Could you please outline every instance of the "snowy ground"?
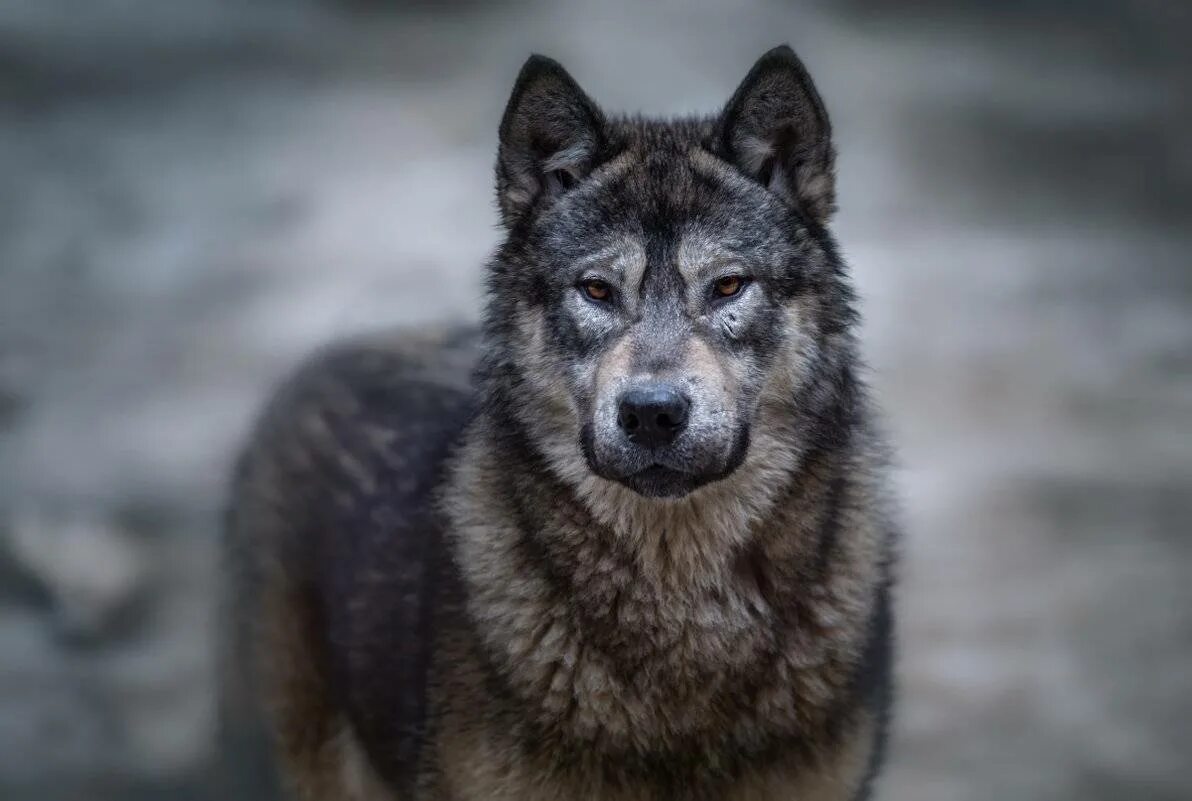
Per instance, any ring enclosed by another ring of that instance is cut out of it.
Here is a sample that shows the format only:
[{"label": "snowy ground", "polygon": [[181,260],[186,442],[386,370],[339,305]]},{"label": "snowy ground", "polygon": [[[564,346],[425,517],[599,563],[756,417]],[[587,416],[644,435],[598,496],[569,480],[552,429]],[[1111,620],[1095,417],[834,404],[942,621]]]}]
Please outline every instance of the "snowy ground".
[{"label": "snowy ground", "polygon": [[555,55],[608,108],[676,113],[718,107],[762,50],[789,40],[813,69],[837,126],[841,171],[840,238],[865,299],[867,354],[899,453],[907,533],[901,593],[901,694],[897,733],[882,799],[1187,799],[1192,696],[1192,263],[1188,18],[1178,3],[1083,3],[1085,18],[1029,3],[930,3],[896,14],[866,0],[803,6],[758,0],[740,3],[467,4],[376,14],[290,0],[15,0],[0,9],[0,798],[25,799],[202,799],[210,760],[215,517],[230,455],[269,383],[314,345],[363,329],[476,316],[481,263],[497,238],[490,187],[496,121],[516,69],[532,49]]}]

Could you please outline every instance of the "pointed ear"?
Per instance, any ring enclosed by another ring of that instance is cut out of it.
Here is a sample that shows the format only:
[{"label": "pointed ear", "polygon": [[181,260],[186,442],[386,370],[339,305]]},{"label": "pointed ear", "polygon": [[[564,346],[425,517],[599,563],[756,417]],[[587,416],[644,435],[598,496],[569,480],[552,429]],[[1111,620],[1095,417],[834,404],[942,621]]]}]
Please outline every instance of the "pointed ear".
[{"label": "pointed ear", "polygon": [[723,156],[744,172],[793,204],[818,224],[825,225],[835,208],[834,159],[829,120],[821,100],[804,66],[788,46],[782,45],[764,54],[750,71],[723,111],[717,127],[717,144]]},{"label": "pointed ear", "polygon": [[517,79],[500,125],[496,180],[497,196],[503,222],[508,228],[528,212],[541,196],[562,194],[589,173],[604,142],[604,118],[598,108],[557,61],[534,54],[527,60]]}]

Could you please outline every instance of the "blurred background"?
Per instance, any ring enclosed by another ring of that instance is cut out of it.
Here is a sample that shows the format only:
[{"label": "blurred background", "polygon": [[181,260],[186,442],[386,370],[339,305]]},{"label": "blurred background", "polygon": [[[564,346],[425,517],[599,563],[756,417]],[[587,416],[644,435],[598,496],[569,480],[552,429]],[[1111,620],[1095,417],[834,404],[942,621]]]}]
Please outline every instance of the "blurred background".
[{"label": "blurred background", "polygon": [[809,64],[835,121],[841,174],[837,232],[864,299],[866,355],[899,455],[906,528],[900,600],[900,700],[894,744],[879,799],[1154,799],[1192,798],[1192,107],[1189,3],[1178,2],[807,2],[379,3],[287,0],[8,0],[0,4],[0,799],[211,799],[217,518],[232,455],[270,385],[316,345],[361,331],[477,317],[482,264],[498,238],[490,184],[497,123],[517,68],[531,50],[557,56],[606,109],[670,114],[717,110],[762,51],[787,40]]}]

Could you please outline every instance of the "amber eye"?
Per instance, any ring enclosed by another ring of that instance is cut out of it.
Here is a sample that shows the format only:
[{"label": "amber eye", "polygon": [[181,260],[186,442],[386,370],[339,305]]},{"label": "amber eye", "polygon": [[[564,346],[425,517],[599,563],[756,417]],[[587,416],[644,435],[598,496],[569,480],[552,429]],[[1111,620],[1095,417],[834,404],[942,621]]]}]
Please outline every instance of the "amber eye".
[{"label": "amber eye", "polygon": [[739,293],[745,284],[745,279],[741,276],[734,275],[722,277],[716,280],[713,285],[714,293],[716,297],[730,297]]},{"label": "amber eye", "polygon": [[581,282],[581,287],[587,296],[593,300],[602,301],[607,301],[611,295],[611,286],[605,281],[598,279],[588,279]]}]

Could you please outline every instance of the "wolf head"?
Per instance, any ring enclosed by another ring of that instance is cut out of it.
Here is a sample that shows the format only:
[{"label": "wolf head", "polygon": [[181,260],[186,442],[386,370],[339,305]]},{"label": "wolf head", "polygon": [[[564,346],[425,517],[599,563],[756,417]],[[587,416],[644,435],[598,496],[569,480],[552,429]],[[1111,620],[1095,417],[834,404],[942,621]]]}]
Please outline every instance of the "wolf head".
[{"label": "wolf head", "polygon": [[848,404],[846,366],[853,321],[850,293],[826,227],[834,207],[833,150],[827,113],[801,62],[785,45],[763,55],[718,116],[671,121],[607,117],[556,61],[534,55],[521,70],[501,123],[496,178],[499,209],[508,235],[489,272],[487,382],[510,422],[563,479],[576,486],[596,479],[627,487],[641,497],[683,497],[753,464],[755,476],[793,467],[800,453],[839,431],[838,416]]}]

